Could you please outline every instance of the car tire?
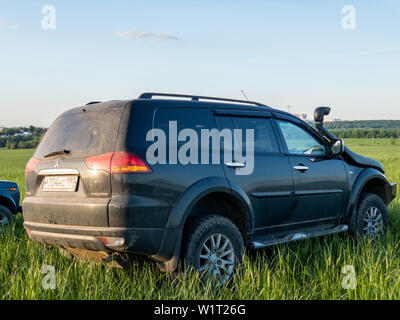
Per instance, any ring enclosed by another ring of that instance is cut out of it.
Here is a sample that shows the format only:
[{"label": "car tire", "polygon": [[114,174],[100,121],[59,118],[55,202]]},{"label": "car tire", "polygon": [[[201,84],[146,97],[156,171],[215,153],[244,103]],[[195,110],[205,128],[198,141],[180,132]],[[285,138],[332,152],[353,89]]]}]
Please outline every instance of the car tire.
[{"label": "car tire", "polygon": [[2,205],[0,205],[0,231],[1,233],[1,229],[9,225],[12,221],[14,217],[11,211],[6,207]]},{"label": "car tire", "polygon": [[388,225],[389,225],[389,218],[387,209],[386,205],[382,199],[378,195],[369,193],[363,193],[360,197],[359,203],[357,208],[356,215],[354,230],[356,235],[369,238],[374,238],[379,236],[385,233]]},{"label": "car tire", "polygon": [[203,215],[191,221],[185,233],[186,234],[183,250],[183,259],[186,267],[191,267],[200,272],[203,277],[207,278],[211,277],[214,283],[217,282],[222,285],[230,281],[237,267],[241,264],[244,245],[242,236],[236,225],[230,220],[224,217],[217,215]]}]

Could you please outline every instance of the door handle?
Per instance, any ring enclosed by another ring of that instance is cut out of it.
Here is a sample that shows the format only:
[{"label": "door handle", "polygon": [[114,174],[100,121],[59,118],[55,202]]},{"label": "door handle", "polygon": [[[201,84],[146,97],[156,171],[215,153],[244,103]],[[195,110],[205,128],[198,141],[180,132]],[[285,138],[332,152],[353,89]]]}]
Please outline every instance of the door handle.
[{"label": "door handle", "polygon": [[294,166],[294,170],[301,171],[305,171],[309,170],[309,167],[307,167],[303,165],[297,165],[299,166]]},{"label": "door handle", "polygon": [[236,162],[229,162],[225,164],[227,167],[234,168],[240,168],[245,167],[245,164],[244,163]]}]

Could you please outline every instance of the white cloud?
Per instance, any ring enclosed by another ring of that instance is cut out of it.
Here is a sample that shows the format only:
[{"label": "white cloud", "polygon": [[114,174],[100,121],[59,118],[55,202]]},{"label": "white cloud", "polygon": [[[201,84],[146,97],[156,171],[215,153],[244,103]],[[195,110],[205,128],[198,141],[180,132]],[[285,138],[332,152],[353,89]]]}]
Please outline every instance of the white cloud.
[{"label": "white cloud", "polygon": [[148,32],[142,32],[134,30],[118,30],[114,32],[117,37],[128,37],[132,38],[145,39],[161,41],[175,41],[185,43],[185,41],[176,36],[172,35],[164,34],[160,34]]}]

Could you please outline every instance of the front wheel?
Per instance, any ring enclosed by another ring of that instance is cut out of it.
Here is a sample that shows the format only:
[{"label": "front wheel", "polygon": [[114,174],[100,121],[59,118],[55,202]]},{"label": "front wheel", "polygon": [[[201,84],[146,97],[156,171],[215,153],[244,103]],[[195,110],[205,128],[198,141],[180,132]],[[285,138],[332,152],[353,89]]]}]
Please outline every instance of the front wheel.
[{"label": "front wheel", "polygon": [[356,219],[355,224],[355,228],[356,234],[366,237],[370,238],[374,238],[378,237],[384,233],[389,223],[389,218],[386,205],[382,199],[375,194],[365,193],[361,195],[357,211]]},{"label": "front wheel", "polygon": [[224,217],[216,215],[205,215],[198,218],[191,222],[186,233],[186,237],[183,252],[184,262],[188,265],[199,271],[204,277],[213,279],[214,284],[217,283],[222,285],[228,282],[232,277],[236,268],[241,263],[244,245],[242,235],[234,223],[228,219]]}]

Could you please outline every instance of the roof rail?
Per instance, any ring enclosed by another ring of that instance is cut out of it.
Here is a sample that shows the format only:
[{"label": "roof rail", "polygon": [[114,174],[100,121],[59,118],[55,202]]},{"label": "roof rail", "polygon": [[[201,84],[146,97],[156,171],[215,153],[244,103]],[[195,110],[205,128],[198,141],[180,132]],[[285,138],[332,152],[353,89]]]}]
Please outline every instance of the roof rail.
[{"label": "roof rail", "polygon": [[151,99],[155,96],[168,97],[189,98],[193,101],[206,100],[211,100],[227,102],[231,102],[249,104],[260,106],[267,107],[266,105],[253,101],[242,100],[232,99],[219,98],[215,97],[202,96],[190,95],[178,94],[156,93],[151,93],[147,92],[149,93],[144,93],[140,95],[138,99]]},{"label": "roof rail", "polygon": [[85,105],[97,104],[98,103],[102,103],[99,101],[93,101],[88,103]]}]

